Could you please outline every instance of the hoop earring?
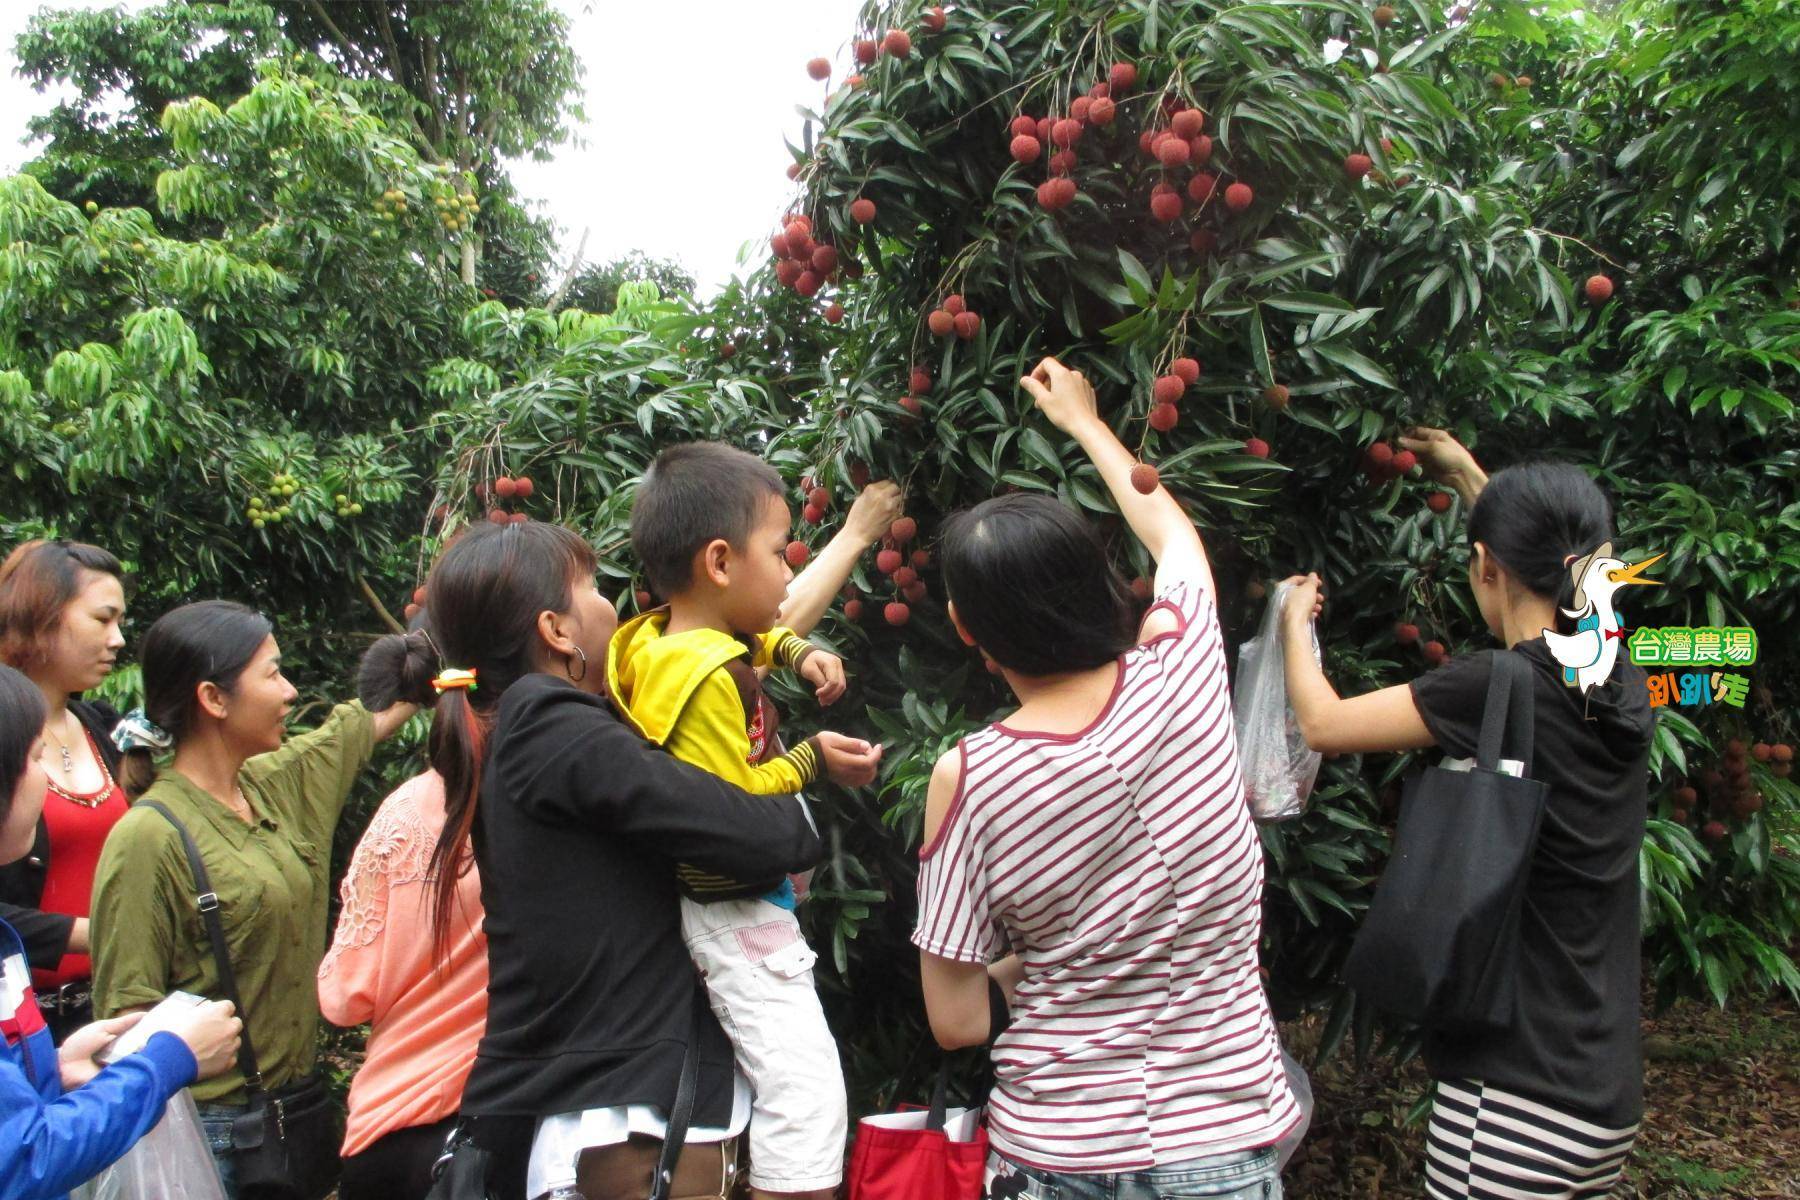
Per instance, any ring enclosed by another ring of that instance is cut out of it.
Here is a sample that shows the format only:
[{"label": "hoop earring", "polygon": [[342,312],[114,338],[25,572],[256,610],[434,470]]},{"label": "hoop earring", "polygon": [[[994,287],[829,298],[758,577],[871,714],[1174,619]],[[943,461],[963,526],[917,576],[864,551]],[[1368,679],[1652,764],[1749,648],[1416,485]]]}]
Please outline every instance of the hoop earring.
[{"label": "hoop earring", "polygon": [[571,682],[579,682],[585,679],[588,667],[588,663],[584,651],[578,645],[573,648],[582,668],[579,675],[567,667],[565,669]]}]

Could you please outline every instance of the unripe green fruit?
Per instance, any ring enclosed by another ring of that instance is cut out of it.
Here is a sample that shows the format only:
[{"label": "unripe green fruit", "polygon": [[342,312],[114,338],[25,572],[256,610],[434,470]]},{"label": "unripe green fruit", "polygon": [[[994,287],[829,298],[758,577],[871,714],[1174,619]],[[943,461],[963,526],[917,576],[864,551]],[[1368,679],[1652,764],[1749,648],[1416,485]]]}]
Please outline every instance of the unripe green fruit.
[{"label": "unripe green fruit", "polygon": [[252,524],[253,528],[260,530],[265,528],[266,523],[264,519],[259,517],[252,520]]},{"label": "unripe green fruit", "polygon": [[349,512],[351,516],[360,516],[363,512],[363,505],[360,503],[352,503],[349,507]]}]

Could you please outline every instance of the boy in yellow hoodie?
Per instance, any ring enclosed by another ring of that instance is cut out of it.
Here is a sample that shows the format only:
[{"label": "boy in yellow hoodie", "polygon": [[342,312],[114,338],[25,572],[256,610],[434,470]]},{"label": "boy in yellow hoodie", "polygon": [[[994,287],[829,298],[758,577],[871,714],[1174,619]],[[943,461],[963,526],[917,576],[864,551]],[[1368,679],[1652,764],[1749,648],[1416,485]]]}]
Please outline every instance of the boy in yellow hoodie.
[{"label": "boy in yellow hoodie", "polygon": [[[823,774],[848,787],[872,781],[881,748],[831,733],[818,734],[783,752],[777,737],[779,716],[760,688],[760,672],[787,668],[813,685],[822,705],[836,701],[846,688],[842,661],[776,624],[792,573],[786,554],[792,526],[780,475],[754,456],[717,443],[693,443],[664,450],[639,484],[631,516],[631,543],[652,587],[668,604],[620,626],[611,643],[607,663],[609,690],[619,708],[642,735],[679,757],[757,794],[797,793]],[[799,932],[789,880],[730,880],[683,864],[678,867],[684,936],[749,1085],[727,1134],[740,1131],[748,1114],[753,1146],[750,1186],[758,1197],[831,1197],[840,1181],[848,1115],[841,1066],[812,981],[814,954]]]}]

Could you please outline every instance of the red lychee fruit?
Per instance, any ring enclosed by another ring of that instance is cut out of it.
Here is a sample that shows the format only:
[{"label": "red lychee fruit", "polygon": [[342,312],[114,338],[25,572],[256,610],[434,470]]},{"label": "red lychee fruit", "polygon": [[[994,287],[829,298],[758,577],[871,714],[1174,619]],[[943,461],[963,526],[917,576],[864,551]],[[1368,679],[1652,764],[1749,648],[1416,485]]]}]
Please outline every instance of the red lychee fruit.
[{"label": "red lychee fruit", "polygon": [[1771,757],[1777,763],[1790,763],[1793,758],[1793,750],[1791,746],[1785,743],[1776,743],[1771,746]]},{"label": "red lychee fruit", "polygon": [[1084,123],[1089,120],[1092,98],[1084,95],[1073,100],[1070,106],[1070,117]]},{"label": "red lychee fruit", "polygon": [[1703,838],[1710,842],[1721,842],[1727,837],[1729,832],[1725,825],[1717,820],[1712,820],[1703,825],[1700,832]]},{"label": "red lychee fruit", "polygon": [[1214,146],[1212,137],[1202,134],[1190,140],[1193,162],[1198,165],[1207,163],[1211,158]]},{"label": "red lychee fruit", "polygon": [[829,508],[831,496],[829,490],[821,485],[813,484],[805,487],[807,503],[822,510]]},{"label": "red lychee fruit", "polygon": [[1241,183],[1233,183],[1225,189],[1225,204],[1231,211],[1241,213],[1251,205],[1254,199],[1253,189],[1248,185]]},{"label": "red lychee fruit", "polygon": [[1217,243],[1216,234],[1210,229],[1196,229],[1190,237],[1190,249],[1202,255],[1209,255],[1215,250]]},{"label": "red lychee fruit", "polygon": [[425,605],[428,596],[427,589],[422,585],[417,587],[412,595],[412,602],[421,606]]},{"label": "red lychee fruit", "polygon": [[909,565],[902,565],[893,573],[892,578],[896,587],[904,588],[918,580],[918,573]]},{"label": "red lychee fruit", "polygon": [[814,57],[807,65],[808,72],[812,79],[822,81],[828,78],[831,72],[831,65],[829,59],[824,57]]},{"label": "red lychee fruit", "polygon": [[521,476],[514,479],[514,495],[520,499],[528,499],[535,493],[535,485],[529,476]]},{"label": "red lychee fruit", "polygon": [[1187,108],[1175,113],[1170,120],[1170,129],[1178,137],[1185,140],[1190,140],[1204,131],[1205,115],[1200,109]]},{"label": "red lychee fruit", "polygon": [[1432,513],[1441,514],[1448,512],[1451,507],[1452,498],[1449,493],[1441,491],[1433,491],[1426,496],[1426,503],[1428,508]]},{"label": "red lychee fruit", "polygon": [[530,519],[529,514],[522,512],[513,512],[510,517],[510,523],[517,525],[527,522]]},{"label": "red lychee fruit", "polygon": [[1136,85],[1138,74],[1136,66],[1129,62],[1120,62],[1112,65],[1109,70],[1108,79],[1110,94],[1116,95]]},{"label": "red lychee fruit", "polygon": [[1390,467],[1393,461],[1394,453],[1393,447],[1389,444],[1384,442],[1377,442],[1370,445],[1365,453],[1366,462],[1377,468],[1386,469]]},{"label": "red lychee fruit", "polygon": [[[1184,207],[1179,196],[1172,193],[1163,193],[1152,196],[1150,200],[1150,210],[1155,219],[1166,224],[1172,223],[1180,219]],[[1174,145],[1183,145],[1177,141]]]},{"label": "red lychee fruit", "polygon": [[963,340],[971,340],[976,336],[980,326],[980,318],[978,314],[966,311],[955,315],[955,330],[958,337]]},{"label": "red lychee fruit", "polygon": [[810,257],[811,266],[814,271],[822,275],[828,275],[837,268],[839,261],[839,253],[835,247],[828,245],[818,245],[812,251]]},{"label": "red lychee fruit", "polygon": [[899,404],[909,415],[916,418],[923,413],[923,404],[919,398],[909,394],[900,399]]},{"label": "red lychee fruit", "polygon": [[954,331],[954,316],[945,309],[940,308],[932,311],[928,316],[927,321],[928,328],[932,335],[942,337],[951,335]]},{"label": "red lychee fruit", "polygon": [[1217,176],[1207,172],[1198,172],[1190,179],[1187,188],[1189,197],[1197,204],[1204,204],[1212,197],[1217,185]]},{"label": "red lychee fruit", "polygon": [[415,618],[421,610],[421,605],[416,602],[408,602],[403,609],[403,616],[405,620],[409,622]]},{"label": "red lychee fruit", "polygon": [[1402,646],[1409,646],[1414,644],[1419,640],[1420,630],[1416,624],[1401,622],[1395,625],[1394,630],[1395,641]]},{"label": "red lychee fruit", "polygon": [[1591,276],[1585,281],[1584,288],[1585,295],[1590,304],[1599,305],[1604,303],[1613,296],[1614,285],[1610,278],[1601,274],[1596,274]]},{"label": "red lychee fruit", "polygon": [[1165,434],[1175,428],[1179,421],[1179,409],[1173,404],[1165,403],[1152,406],[1147,420],[1151,428]]},{"label": "red lychee fruit", "polygon": [[1077,186],[1073,180],[1065,176],[1049,179],[1037,188],[1037,197],[1040,207],[1048,211],[1057,211],[1068,207],[1073,203],[1078,193]]},{"label": "red lychee fruit", "polygon": [[1398,474],[1404,474],[1412,470],[1417,464],[1417,456],[1412,451],[1403,449],[1394,453],[1391,462],[1392,470]]},{"label": "red lychee fruit", "polygon": [[843,613],[846,619],[853,621],[858,621],[862,618],[864,607],[862,600],[854,598],[847,601],[843,607]]},{"label": "red lychee fruit", "polygon": [[906,603],[899,601],[891,601],[883,609],[884,618],[890,626],[904,626],[910,620],[911,610]]},{"label": "red lychee fruit", "polygon": [[1270,445],[1262,439],[1253,437],[1245,441],[1243,446],[1245,453],[1255,457],[1266,459],[1270,454]]},{"label": "red lychee fruit", "polygon": [[1077,163],[1076,151],[1069,149],[1063,149],[1052,155],[1048,165],[1049,172],[1054,176],[1066,176],[1071,175]]},{"label": "red lychee fruit", "polygon": [[845,82],[845,86],[849,88],[856,88],[861,86],[864,82],[864,76],[859,73],[854,73],[846,77]]},{"label": "red lychee fruit", "polygon": [[1038,119],[1035,134],[1041,142],[1048,144],[1051,140],[1051,134],[1057,118],[1047,115]]},{"label": "red lychee fruit", "polygon": [[874,221],[876,214],[876,206],[874,202],[866,198],[860,198],[851,203],[849,211],[851,216],[856,223],[865,225]]},{"label": "red lychee fruit", "polygon": [[884,575],[891,575],[900,568],[903,562],[901,552],[896,549],[889,548],[879,551],[876,557],[876,567]]},{"label": "red lychee fruit", "polygon": [[907,601],[912,604],[916,604],[924,600],[928,594],[928,589],[924,581],[916,579],[903,587],[902,591]]},{"label": "red lychee fruit", "polygon": [[790,259],[784,259],[777,263],[775,269],[775,274],[779,284],[786,287],[794,287],[803,271],[799,264]]},{"label": "red lychee fruit", "polygon": [[1104,80],[1092,84],[1086,94],[1092,99],[1110,98],[1111,90],[1109,84]]},{"label": "red lychee fruit", "polygon": [[861,39],[855,42],[854,51],[854,56],[857,63],[864,66],[872,65],[877,59],[880,47],[878,42],[872,39]]},{"label": "red lychee fruit", "polygon": [[1435,639],[1425,643],[1422,649],[1425,660],[1432,665],[1440,665],[1448,659],[1448,652],[1444,645]]},{"label": "red lychee fruit", "polygon": [[1675,790],[1674,797],[1677,804],[1685,808],[1692,808],[1698,799],[1698,793],[1696,789],[1690,786],[1685,786]]},{"label": "red lychee fruit", "polygon": [[917,520],[911,517],[904,516],[895,520],[890,526],[888,535],[896,545],[905,545],[916,537],[918,531]]},{"label": "red lychee fruit", "polygon": [[791,251],[784,233],[777,233],[770,238],[770,246],[773,256],[778,259],[785,259],[791,256]]},{"label": "red lychee fruit", "polygon": [[909,560],[911,566],[916,570],[923,570],[930,564],[931,558],[929,551],[921,548],[913,550]]},{"label": "red lychee fruit", "polygon": [[791,180],[797,180],[801,172],[801,163],[794,162],[789,164],[785,170],[786,176]]},{"label": "red lychee fruit", "polygon": [[789,542],[785,550],[785,558],[790,567],[799,568],[807,561],[810,555],[810,549],[804,542],[794,540]]},{"label": "red lychee fruit", "polygon": [[1149,464],[1140,463],[1131,468],[1130,479],[1132,487],[1141,494],[1148,495],[1156,491],[1160,485],[1160,476],[1157,468]]},{"label": "red lychee fruit", "polygon": [[1201,365],[1199,361],[1191,357],[1178,357],[1170,363],[1170,373],[1182,380],[1184,384],[1191,385],[1197,382],[1201,373]]},{"label": "red lychee fruit", "polygon": [[884,52],[893,57],[903,59],[910,55],[912,48],[912,39],[906,31],[897,29],[888,31],[882,40],[881,47]]},{"label": "red lychee fruit", "polygon": [[947,23],[947,17],[944,9],[940,6],[933,6],[925,11],[921,16],[921,23],[928,32],[935,33],[942,32]]},{"label": "red lychee fruit", "polygon": [[1146,129],[1139,134],[1138,144],[1141,152],[1150,157],[1155,157],[1155,148],[1159,135],[1154,131]]},{"label": "red lychee fruit", "polygon": [[1373,161],[1368,155],[1360,153],[1352,153],[1344,158],[1343,167],[1346,174],[1352,181],[1359,180],[1368,175],[1373,166]]},{"label": "red lychee fruit", "polygon": [[1372,11],[1372,19],[1377,26],[1384,28],[1391,24],[1396,15],[1396,11],[1392,6],[1385,4],[1376,6]]},{"label": "red lychee fruit", "polygon": [[1009,126],[1010,133],[1015,137],[1025,136],[1036,137],[1038,124],[1037,119],[1030,116],[1022,114],[1013,118]]},{"label": "red lychee fruit", "polygon": [[912,393],[922,395],[927,394],[932,390],[933,379],[929,371],[921,367],[915,367],[910,371],[909,382],[909,388]]},{"label": "red lychee fruit", "polygon": [[819,275],[809,269],[801,272],[794,284],[794,289],[802,296],[810,298],[818,292],[823,282]]},{"label": "red lychee fruit", "polygon": [[1290,389],[1283,384],[1273,384],[1263,390],[1262,396],[1265,402],[1273,409],[1277,411],[1283,411],[1288,407],[1290,400]]},{"label": "red lychee fruit", "polygon": [[943,310],[955,316],[967,311],[967,304],[964,296],[958,293],[954,293],[945,297],[942,303]]},{"label": "red lychee fruit", "polygon": [[1065,118],[1055,122],[1051,131],[1051,141],[1061,147],[1069,147],[1074,145],[1080,140],[1085,128],[1081,121],[1071,118]]},{"label": "red lychee fruit", "polygon": [[1114,122],[1117,112],[1117,104],[1106,95],[1093,99],[1088,111],[1088,120],[1097,127],[1106,127]]},{"label": "red lychee fruit", "polygon": [[1018,135],[1012,139],[1009,149],[1013,159],[1022,164],[1030,164],[1036,162],[1042,155],[1042,145],[1034,135]]},{"label": "red lychee fruit", "polygon": [[497,508],[493,508],[488,511],[487,518],[489,522],[498,525],[503,525],[510,522],[510,515],[504,510]]},{"label": "red lychee fruit", "polygon": [[494,481],[493,488],[494,494],[502,498],[510,498],[516,494],[516,482],[508,476],[500,476]]},{"label": "red lychee fruit", "polygon": [[1171,373],[1157,378],[1153,385],[1153,401],[1158,404],[1174,404],[1185,394],[1187,382],[1182,376]]},{"label": "red lychee fruit", "polygon": [[826,322],[834,325],[841,322],[846,312],[840,303],[833,302],[823,310],[823,317]]},{"label": "red lychee fruit", "polygon": [[825,513],[823,508],[809,503],[802,508],[801,518],[804,523],[816,525],[823,521]]},{"label": "red lychee fruit", "polygon": [[1158,161],[1166,168],[1175,168],[1188,162],[1191,157],[1191,148],[1188,142],[1178,137],[1164,137],[1157,143],[1155,150]]}]

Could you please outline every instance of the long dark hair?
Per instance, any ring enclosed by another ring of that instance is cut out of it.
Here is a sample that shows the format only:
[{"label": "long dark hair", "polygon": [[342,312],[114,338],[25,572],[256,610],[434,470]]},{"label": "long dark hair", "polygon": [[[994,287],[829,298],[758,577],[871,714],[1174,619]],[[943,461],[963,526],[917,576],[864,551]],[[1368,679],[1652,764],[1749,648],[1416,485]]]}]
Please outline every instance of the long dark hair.
[{"label": "long dark hair", "polygon": [[1558,630],[1572,632],[1573,622],[1560,611],[1573,606],[1575,587],[1569,561],[1588,554],[1613,537],[1612,507],[1604,494],[1584,470],[1571,464],[1540,462],[1515,465],[1495,473],[1480,493],[1467,521],[1470,545],[1480,541],[1509,573],[1534,594],[1556,602]]},{"label": "long dark hair", "polygon": [[[365,700],[388,698],[430,703],[431,681],[444,667],[476,671],[475,688],[448,690],[436,699],[428,745],[429,762],[444,780],[446,820],[430,859],[433,933],[442,957],[458,880],[473,861],[468,848],[493,716],[508,688],[537,668],[538,614],[568,611],[573,583],[593,576],[597,563],[592,547],[574,531],[555,524],[533,521],[520,524],[472,526],[457,538],[435,563],[426,582],[426,628],[380,639],[365,656],[360,687]],[[392,691],[382,691],[375,679],[385,673]]]},{"label": "long dark hair", "polygon": [[31,750],[41,735],[46,716],[46,708],[41,691],[25,675],[10,666],[0,665],[0,822],[9,816],[14,793],[25,770]]},{"label": "long dark hair", "polygon": [[[191,731],[199,685],[209,682],[230,693],[273,629],[267,616],[236,602],[214,600],[191,603],[170,611],[153,623],[143,639],[139,651],[147,719],[171,736],[177,744]],[[132,799],[141,795],[155,779],[149,750],[135,750],[125,755],[121,767],[121,782]]]},{"label": "long dark hair", "polygon": [[1016,494],[991,499],[951,517],[944,527],[940,559],[946,590],[960,620],[982,651],[1003,667],[1030,677],[1092,669],[1114,660],[1134,644],[1130,594],[1092,525],[1050,497]]},{"label": "long dark hair", "polygon": [[122,568],[116,556],[94,545],[58,539],[29,541],[17,546],[0,565],[0,662],[22,669],[31,669],[44,658],[44,642],[59,628],[65,608],[78,596],[83,570],[120,578]]}]

